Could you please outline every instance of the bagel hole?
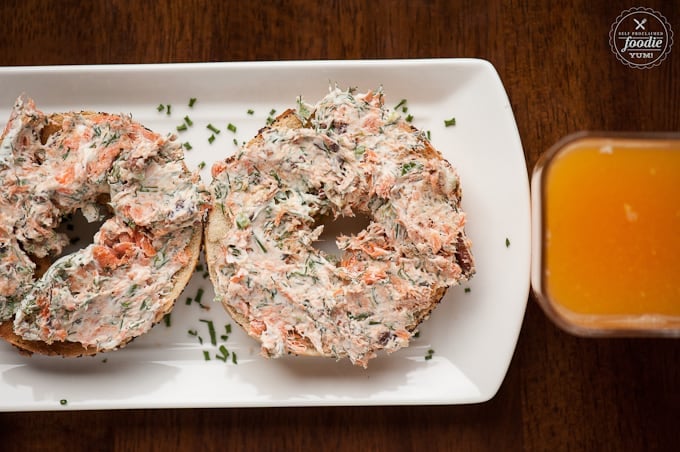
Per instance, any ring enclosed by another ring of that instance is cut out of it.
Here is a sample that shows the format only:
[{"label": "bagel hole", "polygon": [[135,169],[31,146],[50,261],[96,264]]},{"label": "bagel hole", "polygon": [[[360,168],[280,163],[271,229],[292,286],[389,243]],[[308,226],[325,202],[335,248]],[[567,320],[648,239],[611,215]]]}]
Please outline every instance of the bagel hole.
[{"label": "bagel hole", "polygon": [[368,227],[371,222],[370,216],[360,213],[352,217],[342,216],[335,219],[331,216],[323,216],[317,219],[314,228],[323,225],[324,229],[322,233],[316,241],[311,245],[316,249],[322,251],[331,256],[340,258],[343,252],[337,247],[336,242],[338,236],[343,235],[348,236],[357,234]]},{"label": "bagel hole", "polygon": [[54,260],[62,256],[74,253],[88,246],[93,243],[94,236],[98,231],[106,220],[112,216],[105,206],[100,206],[100,212],[103,216],[102,219],[91,222],[87,220],[79,208],[72,214],[64,218],[57,231],[65,234],[69,240],[69,244],[63,250],[59,256],[55,256]]},{"label": "bagel hole", "polygon": [[43,257],[38,257],[29,253],[30,258],[36,265],[35,272],[35,276],[39,278],[43,275],[56,260],[63,256],[71,254],[89,246],[93,241],[95,235],[106,220],[112,216],[105,206],[101,206],[101,212],[105,213],[102,219],[89,223],[79,208],[75,212],[64,217],[56,230],[59,233],[65,234],[69,241],[60,254]]}]

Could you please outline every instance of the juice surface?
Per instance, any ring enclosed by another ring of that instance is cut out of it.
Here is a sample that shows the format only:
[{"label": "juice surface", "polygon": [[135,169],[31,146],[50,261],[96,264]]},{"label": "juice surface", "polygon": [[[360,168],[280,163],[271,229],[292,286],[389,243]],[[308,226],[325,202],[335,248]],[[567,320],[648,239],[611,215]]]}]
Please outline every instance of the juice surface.
[{"label": "juice surface", "polygon": [[661,148],[650,147],[642,141],[592,138],[574,142],[557,156],[548,167],[543,189],[545,215],[544,270],[547,292],[554,302],[577,314],[618,315],[643,315],[680,316],[680,140],[666,141]]}]

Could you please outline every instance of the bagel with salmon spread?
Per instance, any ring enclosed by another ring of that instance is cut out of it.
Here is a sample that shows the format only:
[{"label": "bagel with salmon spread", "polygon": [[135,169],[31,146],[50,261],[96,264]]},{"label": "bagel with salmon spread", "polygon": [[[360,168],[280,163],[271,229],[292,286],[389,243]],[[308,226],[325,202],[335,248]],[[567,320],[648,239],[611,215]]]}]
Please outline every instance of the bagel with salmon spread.
[{"label": "bagel with salmon spread", "polygon": [[[362,367],[380,351],[393,352],[407,345],[418,325],[429,316],[448,288],[467,280],[476,272],[469,239],[465,232],[466,215],[461,209],[461,185],[456,171],[430,143],[425,134],[385,107],[381,90],[360,94],[335,88],[314,106],[301,103],[297,111],[287,110],[236,154],[212,166],[211,209],[205,229],[206,258],[217,298],[249,335],[260,341],[262,354],[271,358],[289,354],[345,358]],[[369,216],[370,224],[356,235],[338,237],[337,244],[343,255],[337,259],[313,246],[324,227],[318,223],[321,217],[351,217],[359,214]]]},{"label": "bagel with salmon spread", "polygon": [[[67,356],[89,355],[120,348],[134,338],[146,332],[166,315],[192,275],[200,251],[202,224],[208,208],[207,192],[201,188],[197,174],[192,174],[184,165],[182,148],[173,136],[162,136],[147,129],[127,116],[88,112],[75,112],[47,115],[36,109],[32,100],[22,96],[17,100],[0,141],[0,336],[26,352]],[[88,221],[104,221],[90,245],[43,265],[45,261],[60,254],[68,242],[66,235],[56,229],[64,219],[79,209]]]}]

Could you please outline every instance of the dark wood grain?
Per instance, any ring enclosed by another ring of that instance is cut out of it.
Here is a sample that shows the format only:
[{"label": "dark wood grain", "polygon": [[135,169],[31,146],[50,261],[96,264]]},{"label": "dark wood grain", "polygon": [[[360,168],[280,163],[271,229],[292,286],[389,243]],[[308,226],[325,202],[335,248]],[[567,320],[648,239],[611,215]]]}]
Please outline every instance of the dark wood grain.
[{"label": "dark wood grain", "polygon": [[[216,1],[184,0],[149,2],[114,0],[91,1],[8,1],[0,2],[0,66],[32,65],[329,59],[475,57],[491,60],[503,80],[515,114],[530,171],[540,155],[560,137],[580,129],[680,131],[680,9],[675,1],[647,1],[644,5],[662,11],[676,32],[676,46],[662,66],[647,70],[629,69],[616,60],[608,47],[609,27],[620,12],[635,5],[619,1],[421,1]],[[590,340],[573,337],[552,326],[531,298],[514,358],[498,395],[488,403],[468,406],[153,410],[94,412],[0,413],[0,450],[256,450],[260,449],[327,450],[676,450],[680,441],[678,410],[680,406],[680,340],[629,339]]]}]

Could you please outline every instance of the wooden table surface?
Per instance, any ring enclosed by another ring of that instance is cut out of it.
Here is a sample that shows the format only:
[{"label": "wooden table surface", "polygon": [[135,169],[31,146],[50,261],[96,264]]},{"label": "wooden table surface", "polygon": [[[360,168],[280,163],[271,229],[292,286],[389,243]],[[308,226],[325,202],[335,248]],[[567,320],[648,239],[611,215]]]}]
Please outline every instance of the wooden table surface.
[{"label": "wooden table surface", "polygon": [[[662,66],[645,70],[627,68],[609,51],[608,34],[615,17],[636,3],[613,1],[493,1],[487,2],[435,0],[385,1],[217,1],[183,0],[151,2],[114,0],[72,1],[9,0],[0,3],[0,66],[35,65],[332,59],[475,57],[489,60],[497,69],[509,95],[530,170],[542,152],[562,136],[580,130],[680,131],[680,10],[676,0],[643,2],[666,16],[676,34],[676,45]],[[272,409],[208,409],[22,413],[0,413],[0,450],[72,450],[90,446],[97,450],[246,450],[269,449],[306,450],[678,450],[680,443],[680,340],[641,339],[590,340],[573,337],[557,329],[530,298],[514,358],[497,396],[487,403],[465,406],[280,408]]]}]

